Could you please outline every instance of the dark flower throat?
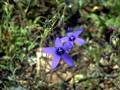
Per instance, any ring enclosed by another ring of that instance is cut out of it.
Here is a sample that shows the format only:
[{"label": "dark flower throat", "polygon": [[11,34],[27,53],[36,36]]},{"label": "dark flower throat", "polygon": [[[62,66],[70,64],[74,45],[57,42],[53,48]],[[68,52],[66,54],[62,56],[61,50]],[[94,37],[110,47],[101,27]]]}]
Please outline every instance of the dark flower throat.
[{"label": "dark flower throat", "polygon": [[75,40],[75,36],[70,36],[69,39],[70,41],[74,41]]},{"label": "dark flower throat", "polygon": [[61,47],[60,47],[56,49],[56,54],[59,55],[63,55],[65,52],[65,50]]}]

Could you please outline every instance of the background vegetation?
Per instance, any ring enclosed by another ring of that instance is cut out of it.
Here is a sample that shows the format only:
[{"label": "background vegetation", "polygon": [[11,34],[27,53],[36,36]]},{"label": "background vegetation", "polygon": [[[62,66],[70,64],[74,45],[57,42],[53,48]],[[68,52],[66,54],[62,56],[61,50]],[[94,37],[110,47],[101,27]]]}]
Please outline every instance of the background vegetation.
[{"label": "background vegetation", "polygon": [[[120,90],[120,46],[120,4],[119,0],[0,0],[0,89],[3,90]],[[80,35],[86,40],[87,44],[81,47],[76,46],[70,54],[74,60],[76,67],[74,68],[70,68],[63,62],[61,62],[57,70],[53,72],[50,68],[51,58],[46,55],[39,56],[41,52],[40,53],[40,48],[54,45],[53,42],[56,37],[60,37],[64,36],[67,31],[68,26],[75,30],[79,27],[84,28],[84,32]],[[38,56],[40,57],[38,61]]]}]

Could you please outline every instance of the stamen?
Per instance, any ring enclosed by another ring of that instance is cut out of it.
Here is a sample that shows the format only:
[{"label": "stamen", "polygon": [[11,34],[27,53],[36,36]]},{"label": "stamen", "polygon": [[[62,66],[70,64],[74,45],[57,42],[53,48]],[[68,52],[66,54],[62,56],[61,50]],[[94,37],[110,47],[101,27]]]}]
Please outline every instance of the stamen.
[{"label": "stamen", "polygon": [[65,50],[61,47],[60,47],[56,49],[56,54],[60,55],[64,54]]},{"label": "stamen", "polygon": [[70,36],[69,39],[70,41],[74,41],[75,40],[75,36]]}]

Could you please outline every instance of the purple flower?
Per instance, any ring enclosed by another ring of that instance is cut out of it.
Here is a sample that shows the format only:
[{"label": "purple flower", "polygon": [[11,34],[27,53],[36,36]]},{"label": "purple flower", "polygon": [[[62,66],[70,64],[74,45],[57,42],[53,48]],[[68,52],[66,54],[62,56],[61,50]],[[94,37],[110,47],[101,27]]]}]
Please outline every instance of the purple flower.
[{"label": "purple flower", "polygon": [[83,31],[83,29],[79,28],[77,31],[73,32],[71,32],[67,33],[67,36],[62,38],[61,39],[62,43],[63,42],[71,43],[73,47],[74,42],[75,43],[80,46],[84,44],[85,44],[85,40],[81,38],[78,38],[79,34],[81,34]]},{"label": "purple flower", "polygon": [[62,44],[60,39],[58,38],[56,38],[55,43],[55,47],[49,47],[43,48],[43,52],[47,53],[48,54],[53,54],[54,57],[52,61],[52,69],[55,69],[59,63],[60,59],[63,58],[66,63],[70,66],[74,66],[74,63],[72,59],[67,53],[66,50],[67,52],[67,47],[70,45],[66,46],[64,43],[64,45]]}]

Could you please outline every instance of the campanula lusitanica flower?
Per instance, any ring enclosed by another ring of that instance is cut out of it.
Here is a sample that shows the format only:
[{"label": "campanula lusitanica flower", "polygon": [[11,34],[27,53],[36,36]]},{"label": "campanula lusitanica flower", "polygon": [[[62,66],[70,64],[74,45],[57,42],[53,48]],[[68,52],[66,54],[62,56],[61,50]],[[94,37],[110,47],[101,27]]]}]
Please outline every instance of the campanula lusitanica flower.
[{"label": "campanula lusitanica flower", "polygon": [[66,34],[68,35],[62,38],[61,39],[62,42],[67,42],[72,44],[73,46],[74,43],[80,46],[84,44],[85,44],[85,40],[81,38],[77,37],[83,32],[83,29],[82,28],[78,28],[77,31],[73,32],[69,32]]},{"label": "campanula lusitanica flower", "polygon": [[69,44],[66,45],[65,43],[63,46],[63,44],[60,39],[61,38],[56,38],[55,43],[55,47],[49,47],[43,48],[43,52],[47,53],[48,54],[52,54],[54,56],[52,62],[52,66],[51,64],[52,69],[55,69],[59,63],[59,62],[61,58],[70,66],[74,66],[74,63],[72,59],[68,54],[67,52],[68,50]]}]

